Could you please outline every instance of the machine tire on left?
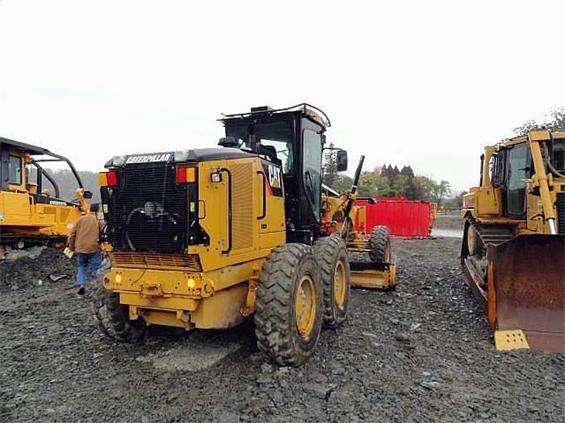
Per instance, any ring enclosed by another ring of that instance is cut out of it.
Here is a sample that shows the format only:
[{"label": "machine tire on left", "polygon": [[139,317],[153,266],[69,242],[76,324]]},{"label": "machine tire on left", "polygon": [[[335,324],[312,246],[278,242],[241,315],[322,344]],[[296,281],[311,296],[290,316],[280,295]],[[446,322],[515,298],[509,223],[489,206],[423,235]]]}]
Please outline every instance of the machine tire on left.
[{"label": "machine tire on left", "polygon": [[324,326],[333,330],[345,322],[347,316],[350,291],[350,267],[347,255],[346,245],[342,238],[336,235],[333,235],[328,237],[322,238],[315,242],[314,247],[314,253],[320,266],[321,279],[324,295]]},{"label": "machine tire on left", "polygon": [[136,320],[130,320],[128,307],[119,303],[119,294],[111,291],[105,291],[104,302],[109,320],[110,328],[113,333],[111,335],[123,342],[132,343],[139,343],[143,338],[145,334],[145,323],[139,318]]},{"label": "machine tire on left", "polygon": [[310,246],[298,243],[290,243],[276,247],[269,256],[263,266],[257,291],[254,319],[258,348],[269,356],[281,366],[298,366],[305,362],[313,353],[320,335],[322,324],[323,295],[320,280],[320,271]]}]

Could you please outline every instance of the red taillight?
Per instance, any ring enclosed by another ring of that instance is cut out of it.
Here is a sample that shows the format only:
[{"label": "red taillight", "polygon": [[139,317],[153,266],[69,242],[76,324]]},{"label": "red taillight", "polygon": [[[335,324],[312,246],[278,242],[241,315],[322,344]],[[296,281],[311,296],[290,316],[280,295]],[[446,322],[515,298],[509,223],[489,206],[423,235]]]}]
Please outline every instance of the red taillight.
[{"label": "red taillight", "polygon": [[118,185],[117,171],[109,171],[106,175],[107,181],[107,185],[110,187],[114,187]]},{"label": "red taillight", "polygon": [[183,184],[192,183],[196,182],[196,167],[191,167],[179,166],[177,167],[176,176],[176,183],[179,184]]},{"label": "red taillight", "polygon": [[185,184],[186,182],[186,167],[179,166],[178,168],[177,166],[176,180],[177,184]]}]

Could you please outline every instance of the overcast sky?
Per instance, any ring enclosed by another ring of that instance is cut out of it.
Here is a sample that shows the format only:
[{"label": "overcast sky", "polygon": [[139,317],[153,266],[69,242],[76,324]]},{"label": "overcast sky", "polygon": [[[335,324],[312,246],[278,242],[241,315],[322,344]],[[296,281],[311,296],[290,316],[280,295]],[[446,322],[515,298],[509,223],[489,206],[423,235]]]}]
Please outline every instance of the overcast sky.
[{"label": "overcast sky", "polygon": [[481,147],[511,135],[512,129],[529,118],[540,118],[565,102],[565,2],[548,0],[404,1],[210,1],[206,2],[99,0],[48,1],[0,0],[0,135],[43,146],[70,157],[79,169],[99,171],[110,156],[126,153],[175,150],[215,145],[223,130],[216,120],[222,113],[243,112],[256,105],[286,106],[305,101],[323,108],[334,122],[327,138],[350,152],[350,162],[355,162],[361,153],[367,155],[366,169],[385,163],[412,165],[416,172],[438,179],[448,179],[458,191],[477,183]]}]

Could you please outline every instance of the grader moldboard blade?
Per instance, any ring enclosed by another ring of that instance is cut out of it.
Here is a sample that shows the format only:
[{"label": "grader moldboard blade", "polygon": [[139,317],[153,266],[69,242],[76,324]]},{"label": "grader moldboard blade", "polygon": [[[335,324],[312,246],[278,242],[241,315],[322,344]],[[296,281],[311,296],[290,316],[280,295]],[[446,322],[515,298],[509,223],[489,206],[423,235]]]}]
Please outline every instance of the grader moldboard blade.
[{"label": "grader moldboard blade", "polygon": [[396,284],[396,264],[385,264],[382,269],[376,269],[373,264],[350,263],[351,269],[351,286],[356,287],[371,289],[391,290],[395,288]]},{"label": "grader moldboard blade", "polygon": [[555,352],[565,352],[565,235],[522,235],[496,246],[489,245],[487,254],[488,262],[487,278],[488,288],[488,311],[489,321],[495,330],[495,341],[497,349],[505,350],[528,347],[535,350]]}]

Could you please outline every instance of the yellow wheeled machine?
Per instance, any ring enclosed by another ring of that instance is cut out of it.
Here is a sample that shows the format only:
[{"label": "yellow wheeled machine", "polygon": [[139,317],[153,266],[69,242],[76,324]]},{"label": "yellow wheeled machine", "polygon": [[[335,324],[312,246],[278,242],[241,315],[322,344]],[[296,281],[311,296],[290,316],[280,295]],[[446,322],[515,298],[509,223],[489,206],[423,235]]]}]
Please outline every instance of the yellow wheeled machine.
[{"label": "yellow wheeled machine", "polygon": [[470,285],[487,310],[489,324],[494,328],[496,348],[503,350],[521,348],[560,352],[565,350],[565,132],[541,130],[533,130],[527,135],[505,140],[493,146],[486,147],[482,160],[481,184],[464,196],[462,212],[465,222],[461,255],[462,265]]},{"label": "yellow wheeled machine", "polygon": [[[0,137],[0,247],[7,245],[19,248],[32,244],[64,243],[73,226],[80,217],[82,212],[88,212],[89,207],[87,199],[91,197],[91,193],[84,191],[81,179],[70,161],[64,157],[40,147]],[[76,179],[77,187],[77,201],[69,202],[60,198],[60,191],[56,181],[41,165],[45,162],[62,162],[68,165]]]},{"label": "yellow wheeled machine", "polygon": [[324,233],[339,235],[346,243],[351,269],[351,286],[372,289],[390,290],[396,288],[396,266],[393,261],[389,231],[386,226],[375,226],[370,233],[364,233],[353,230],[353,222],[357,222],[359,227],[365,227],[364,223],[366,218],[364,207],[355,206],[354,203],[357,197],[357,187],[365,157],[361,156],[360,162],[357,168],[351,190],[341,194],[336,192],[328,187],[323,186],[322,202],[324,211],[322,221],[321,229]]},{"label": "yellow wheeled machine", "polygon": [[[110,333],[124,341],[138,341],[147,325],[162,325],[189,329],[228,328],[238,324],[247,316],[254,314],[258,347],[281,365],[300,365],[313,353],[323,325],[335,328],[346,319],[349,296],[350,272],[346,240],[338,234],[331,235],[323,230],[322,179],[321,160],[329,118],[320,110],[310,105],[303,104],[289,108],[274,110],[267,107],[252,108],[251,112],[222,117],[226,136],[220,140],[220,148],[199,149],[115,157],[106,164],[107,172],[100,174],[102,206],[107,224],[107,249],[112,267],[103,278],[107,294],[105,301]],[[341,152],[339,168],[344,171],[347,165],[346,152]]]}]

